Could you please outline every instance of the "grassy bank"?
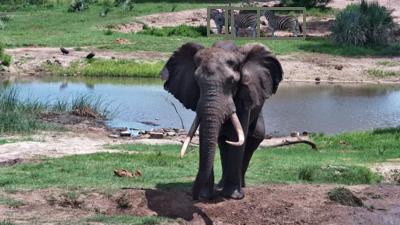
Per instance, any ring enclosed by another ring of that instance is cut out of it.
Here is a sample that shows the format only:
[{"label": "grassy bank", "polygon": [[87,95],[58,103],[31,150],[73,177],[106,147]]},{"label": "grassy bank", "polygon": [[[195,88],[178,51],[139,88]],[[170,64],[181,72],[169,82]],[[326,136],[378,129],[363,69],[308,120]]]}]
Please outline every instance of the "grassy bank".
[{"label": "grassy bank", "polygon": [[[0,85],[0,134],[4,133],[25,132],[30,132],[38,130],[57,128],[54,124],[46,123],[41,120],[41,117],[49,113],[61,113],[72,112],[78,116],[80,112],[84,116],[90,113],[97,115],[102,118],[106,118],[111,115],[112,111],[109,110],[109,105],[100,98],[84,95],[79,95],[69,99],[59,99],[50,103],[39,99],[27,99],[21,100],[17,89],[11,88],[2,88]],[[6,143],[6,140],[0,139],[0,144]]]},{"label": "grassy bank", "polygon": [[55,65],[47,66],[47,69],[55,74],[60,75],[74,76],[78,75],[90,77],[100,76],[115,77],[133,77],[154,78],[158,78],[161,70],[165,62],[143,63],[132,60],[112,60],[96,59],[94,60],[90,60],[73,62],[69,67],[63,67]]},{"label": "grassy bank", "polygon": [[[197,171],[198,157],[197,148],[192,147],[185,159],[179,159],[179,146],[170,145],[160,146],[132,145],[114,145],[109,148],[122,150],[122,153],[101,153],[86,155],[77,155],[54,159],[45,159],[39,163],[32,163],[22,164],[11,167],[0,168],[0,187],[9,189],[54,187],[69,188],[85,188],[114,189],[124,187],[160,188],[173,187],[190,188]],[[299,145],[285,148],[260,149],[256,152],[247,175],[247,183],[253,185],[267,183],[294,183],[301,182],[322,183],[367,184],[379,182],[381,178],[370,171],[367,167],[372,164],[400,157],[398,149],[398,141],[400,137],[400,127],[369,132],[350,133],[331,136],[316,135],[312,137],[319,147],[319,151],[310,150],[308,146]],[[141,170],[142,176],[136,178],[126,179],[114,176],[113,169],[124,168],[132,171]],[[216,180],[221,172],[219,158],[217,155],[215,164]],[[137,154],[129,154],[133,152]]]}]

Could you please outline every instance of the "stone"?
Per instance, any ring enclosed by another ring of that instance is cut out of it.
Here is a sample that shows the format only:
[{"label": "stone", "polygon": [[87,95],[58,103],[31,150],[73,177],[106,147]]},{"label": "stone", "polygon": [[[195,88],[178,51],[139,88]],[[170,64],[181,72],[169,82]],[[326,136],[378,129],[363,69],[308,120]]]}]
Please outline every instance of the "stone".
[{"label": "stone", "polygon": [[335,65],[334,68],[338,70],[342,70],[343,69],[343,65],[339,64],[337,65]]},{"label": "stone", "polygon": [[118,138],[120,136],[116,134],[109,134],[108,136],[112,138]]},{"label": "stone", "polygon": [[152,139],[160,139],[164,138],[164,133],[160,132],[151,131],[153,132],[149,132],[151,140]]},{"label": "stone", "polygon": [[123,130],[125,131],[121,131],[120,134],[121,137],[127,137],[131,136],[131,133],[127,130]]},{"label": "stone", "polygon": [[296,137],[300,136],[299,132],[291,132],[290,135],[292,137]]},{"label": "stone", "polygon": [[165,135],[170,136],[175,136],[178,134],[176,132],[170,131],[165,133],[167,134]]}]

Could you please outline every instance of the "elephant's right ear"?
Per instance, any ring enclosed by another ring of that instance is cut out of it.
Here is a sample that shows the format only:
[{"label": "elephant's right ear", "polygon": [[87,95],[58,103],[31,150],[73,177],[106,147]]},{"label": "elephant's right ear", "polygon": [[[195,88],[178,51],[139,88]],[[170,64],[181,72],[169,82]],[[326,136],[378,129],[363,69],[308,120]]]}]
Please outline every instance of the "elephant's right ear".
[{"label": "elephant's right ear", "polygon": [[162,79],[166,80],[164,84],[164,89],[171,93],[177,99],[187,108],[195,111],[199,97],[199,88],[195,79],[194,74],[196,69],[196,65],[194,60],[194,56],[199,50],[204,48],[203,46],[193,43],[186,43],[174,52],[167,62],[160,74]]}]

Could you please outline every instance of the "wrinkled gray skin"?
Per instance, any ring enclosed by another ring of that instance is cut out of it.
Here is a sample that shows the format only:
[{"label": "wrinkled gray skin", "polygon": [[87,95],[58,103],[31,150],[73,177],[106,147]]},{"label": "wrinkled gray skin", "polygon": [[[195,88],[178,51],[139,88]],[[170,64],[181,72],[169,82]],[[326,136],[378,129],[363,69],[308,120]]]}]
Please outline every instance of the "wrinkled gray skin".
[{"label": "wrinkled gray skin", "polygon": [[[240,199],[244,197],[244,193],[242,189],[245,185],[245,174],[252,156],[264,137],[264,123],[261,111],[265,100],[277,91],[278,86],[283,74],[279,61],[262,45],[247,45],[239,48],[229,41],[216,42],[210,49],[194,43],[186,43],[176,50],[167,63],[160,74],[165,81],[164,88],[172,94],[186,107],[195,111],[200,121],[200,157],[198,173],[192,189],[193,198],[196,200],[200,198],[211,199],[214,195],[214,176],[213,167],[216,148],[218,143],[220,150],[222,167],[223,171],[222,178],[216,187],[221,190],[221,194],[226,198]],[[237,115],[245,133],[245,143],[239,147],[226,144],[225,140],[236,141],[238,137],[229,118],[235,111]]]}]

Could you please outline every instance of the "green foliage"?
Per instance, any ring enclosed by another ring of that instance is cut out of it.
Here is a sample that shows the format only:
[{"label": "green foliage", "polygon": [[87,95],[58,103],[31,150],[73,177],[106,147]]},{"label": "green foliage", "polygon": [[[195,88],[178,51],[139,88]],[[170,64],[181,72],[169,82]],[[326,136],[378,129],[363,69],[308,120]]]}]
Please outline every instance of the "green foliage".
[{"label": "green foliage", "polygon": [[72,0],[72,1],[68,9],[68,12],[77,12],[85,10],[89,8],[89,1],[85,0]]},{"label": "green foliage", "polygon": [[336,16],[336,20],[332,28],[332,40],[337,44],[344,44],[360,46],[369,45],[386,45],[392,40],[392,33],[395,27],[391,13],[391,11],[375,2],[369,3],[363,0],[360,4],[355,4],[347,6],[345,9]]},{"label": "green foliage", "polygon": [[16,208],[20,207],[24,205],[24,202],[22,201],[11,198],[0,196],[0,205],[5,205],[12,208]]},{"label": "green foliage", "polygon": [[368,75],[381,78],[390,77],[400,76],[400,72],[396,71],[390,71],[378,69],[368,69],[367,71]]},{"label": "green foliage", "polygon": [[342,187],[338,187],[331,190],[327,193],[328,197],[331,201],[334,201],[346,206],[360,207],[364,205],[363,204],[362,200],[353,194],[349,189]]},{"label": "green foliage", "polygon": [[3,63],[1,64],[8,67],[9,66],[10,66],[12,58],[10,55],[4,54],[3,53],[2,57],[0,53],[0,61]]},{"label": "green foliage", "polygon": [[315,7],[326,7],[326,5],[332,0],[281,0],[281,5],[285,6],[302,7],[310,8]]},{"label": "green foliage", "polygon": [[138,62],[134,60],[113,60],[97,59],[84,62],[76,62],[72,63],[69,67],[65,68],[57,66],[53,66],[47,67],[52,71],[57,74],[62,75],[75,76],[73,75],[92,76],[98,76],[121,77],[159,77],[159,74],[164,64],[163,62],[148,62],[144,63]]},{"label": "green foliage", "polygon": [[319,166],[307,165],[300,168],[298,176],[300,180],[311,182],[322,182],[337,183],[348,184],[371,183],[375,183],[380,182],[381,178],[373,173],[368,169],[364,167],[354,166],[335,165]]},{"label": "green foliage", "polygon": [[99,214],[97,215],[87,219],[87,222],[95,223],[108,224],[130,225],[151,225],[162,224],[166,224],[165,222],[169,220],[167,218],[159,217],[143,217],[135,216],[123,215],[111,216]]},{"label": "green foliage", "polygon": [[15,225],[15,224],[9,221],[0,221],[0,225]]},{"label": "green foliage", "polygon": [[205,26],[199,26],[197,27],[185,25],[180,25],[176,27],[151,28],[148,28],[143,30],[137,33],[144,34],[158,36],[162,37],[179,36],[190,37],[194,38],[199,37],[203,37],[207,36],[207,27]]},{"label": "green foliage", "polygon": [[50,127],[49,125],[40,120],[40,116],[44,113],[49,112],[64,112],[82,109],[90,109],[91,111],[104,118],[109,118],[115,111],[111,109],[110,104],[104,101],[100,98],[86,95],[80,95],[72,97],[69,101],[59,99],[52,103],[48,103],[41,101],[38,99],[29,99],[21,100],[16,89],[12,88],[2,88],[0,85],[0,133],[24,132],[31,132],[37,130],[46,129]]}]

